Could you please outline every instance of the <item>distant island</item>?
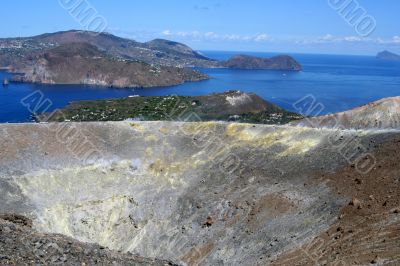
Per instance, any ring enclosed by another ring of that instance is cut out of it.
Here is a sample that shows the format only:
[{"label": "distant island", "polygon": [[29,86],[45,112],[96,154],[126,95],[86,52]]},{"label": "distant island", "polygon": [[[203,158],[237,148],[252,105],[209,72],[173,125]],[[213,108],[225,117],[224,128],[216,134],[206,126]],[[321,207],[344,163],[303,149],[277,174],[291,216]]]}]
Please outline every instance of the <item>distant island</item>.
[{"label": "distant island", "polygon": [[256,57],[245,55],[237,55],[224,62],[223,65],[226,67],[236,69],[252,69],[278,70],[301,71],[302,67],[295,59],[289,56],[285,55],[277,56],[269,58],[264,58]]},{"label": "distant island", "polygon": [[385,50],[385,51],[378,53],[376,57],[379,59],[385,60],[389,60],[400,61],[400,55],[398,55],[396,54]]},{"label": "distant island", "polygon": [[293,58],[285,55],[268,58],[262,58],[240,55],[233,57],[227,61],[219,61],[208,58],[193,50],[186,45],[168,40],[158,39],[143,43],[128,39],[118,37],[108,33],[99,33],[84,31],[72,30],[21,38],[6,38],[0,39],[0,68],[15,73],[20,73],[11,80],[15,82],[32,82],[50,84],[89,84],[116,87],[147,87],[176,85],[189,81],[200,81],[209,77],[191,69],[192,67],[215,68],[284,70],[295,71],[301,70],[301,65]]},{"label": "distant island", "polygon": [[178,121],[180,120],[198,122],[198,118],[202,121],[230,121],[250,123],[271,124],[284,124],[294,120],[304,118],[301,115],[287,111],[276,105],[266,101],[257,95],[252,93],[245,93],[238,91],[226,91],[228,92],[207,95],[203,96],[155,96],[147,97],[133,96],[128,98],[74,102],[65,108],[50,114],[40,114],[36,115],[36,122],[68,122],[72,121],[76,122],[93,121],[121,121],[129,119],[134,120],[152,121],[169,120]]}]

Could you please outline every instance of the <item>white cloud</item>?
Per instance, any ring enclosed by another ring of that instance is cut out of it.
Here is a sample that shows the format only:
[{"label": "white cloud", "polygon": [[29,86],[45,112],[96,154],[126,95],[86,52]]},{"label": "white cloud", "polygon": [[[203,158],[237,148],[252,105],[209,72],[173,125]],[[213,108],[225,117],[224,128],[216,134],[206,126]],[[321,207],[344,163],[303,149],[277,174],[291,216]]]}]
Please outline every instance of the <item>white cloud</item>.
[{"label": "white cloud", "polygon": [[213,32],[209,32],[205,33],[205,35],[206,38],[214,39],[218,39],[219,35]]},{"label": "white cloud", "polygon": [[265,34],[260,34],[256,36],[255,36],[254,40],[257,42],[266,41],[268,40],[268,36]]},{"label": "white cloud", "polygon": [[358,42],[366,40],[365,38],[362,38],[358,36],[347,36],[349,37],[344,37],[344,41],[351,42]]},{"label": "white cloud", "polygon": [[222,38],[222,39],[227,40],[229,40],[234,41],[241,40],[246,37],[242,37],[242,36],[235,34],[226,34],[228,35],[224,35]]},{"label": "white cloud", "polygon": [[329,33],[322,36],[277,36],[271,37],[265,33],[247,34],[248,35],[237,34],[217,33],[212,31],[202,32],[197,30],[189,31],[176,31],[168,29],[161,31],[134,30],[130,31],[123,30],[119,28],[115,27],[109,29],[110,32],[119,36],[141,41],[148,41],[157,38],[164,38],[183,42],[192,41],[215,42],[227,42],[250,43],[274,43],[306,45],[319,44],[340,44],[351,43],[378,45],[385,49],[389,45],[396,46],[400,45],[400,35],[396,35],[388,38],[376,37],[363,37],[355,35],[353,36],[337,36]]},{"label": "white cloud", "polygon": [[188,32],[182,31],[175,32],[168,30],[166,30],[162,32],[162,35],[167,36],[183,38],[193,38],[198,39],[202,37],[202,34],[198,31],[192,31]]},{"label": "white cloud", "polygon": [[395,45],[400,44],[400,36],[393,36],[392,39],[388,39],[378,38],[377,37],[376,42],[380,44],[384,44]]},{"label": "white cloud", "polygon": [[308,43],[320,43],[339,42],[378,42],[378,38],[376,39],[369,38],[365,37],[355,36],[335,36],[330,34],[326,34],[326,35],[317,38],[313,40],[308,40]]},{"label": "white cloud", "polygon": [[323,41],[333,41],[335,39],[333,35],[329,34],[326,34],[326,35],[320,38],[319,39]]},{"label": "white cloud", "polygon": [[204,33],[196,30],[194,31],[176,31],[176,32],[168,30],[164,30],[161,34],[165,36],[172,37],[182,38],[187,39],[206,40],[210,40],[233,41],[248,41],[261,42],[270,40],[267,34],[263,33],[252,35],[230,34],[220,34],[213,32],[206,32]]}]

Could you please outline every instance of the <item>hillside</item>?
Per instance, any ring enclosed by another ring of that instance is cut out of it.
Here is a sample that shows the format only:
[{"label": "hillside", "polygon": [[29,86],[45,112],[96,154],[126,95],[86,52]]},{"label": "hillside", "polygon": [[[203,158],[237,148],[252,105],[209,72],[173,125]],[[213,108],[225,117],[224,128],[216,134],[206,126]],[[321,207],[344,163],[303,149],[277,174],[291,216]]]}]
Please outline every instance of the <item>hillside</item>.
[{"label": "hillside", "polygon": [[201,55],[191,49],[186,45],[165,40],[155,40],[150,42],[144,43],[137,42],[133,40],[118,37],[108,33],[103,33],[97,34],[92,32],[72,30],[67,31],[44,34],[36,36],[23,38],[12,38],[0,39],[0,67],[8,66],[17,64],[23,58],[30,55],[34,52],[43,51],[56,46],[73,43],[88,43],[102,50],[115,57],[146,62],[146,63],[166,66],[183,67],[196,66],[200,67],[205,66],[215,66],[217,62]]},{"label": "hillside", "polygon": [[0,39],[0,67],[6,67],[17,68],[29,58],[40,52],[44,52],[57,46],[75,43],[85,43],[90,44],[105,52],[111,56],[122,59],[140,61],[156,65],[178,67],[222,67],[247,69],[288,70],[297,71],[301,70],[301,65],[292,57],[285,55],[268,58],[261,58],[243,55],[234,56],[227,61],[219,61],[208,58],[193,50],[184,44],[162,39],[157,39],[143,43],[115,36],[108,33],[103,33],[97,34],[93,32],[71,30],[61,32],[49,33],[31,37],[21,38],[12,38]]},{"label": "hillside", "polygon": [[351,110],[334,114],[324,116],[309,118],[291,123],[293,125],[303,126],[334,128],[359,129],[400,129],[400,97],[394,97],[390,98],[385,98],[356,108]]},{"label": "hillside", "polygon": [[[209,61],[210,61],[210,59],[204,56],[193,50],[189,47],[188,46],[181,43],[171,41],[162,39],[157,39],[144,43],[145,46],[153,50],[160,51],[162,51],[169,56],[180,57],[189,59],[198,60],[199,60],[200,63],[202,60]],[[212,65],[214,62],[205,62],[205,66],[209,63]],[[158,55],[158,57],[162,57],[166,55]]]},{"label": "hillside", "polygon": [[87,43],[71,43],[58,46],[30,56],[19,66],[14,68],[15,73],[16,72],[25,74],[15,76],[12,80],[22,82],[30,82],[50,84],[85,84],[118,87],[147,87],[176,85],[188,81],[196,81],[206,79],[207,76],[195,71],[188,69],[163,66],[153,66],[143,62],[116,58],[98,49],[97,47]]},{"label": "hillside", "polygon": [[43,114],[36,117],[38,121],[118,121],[130,119],[149,121],[169,120],[178,121],[231,121],[252,123],[275,124],[284,124],[290,121],[303,118],[302,116],[287,111],[262,99],[258,95],[250,93],[244,93],[237,91],[230,91],[224,93],[190,97],[191,96],[141,97],[129,97],[131,98],[75,102],[63,109],[51,114]]},{"label": "hillside", "polygon": [[378,53],[376,57],[379,59],[384,60],[400,61],[400,55],[398,55],[388,51],[384,51],[379,53]]},{"label": "hillside", "polygon": [[237,55],[222,63],[225,67],[237,69],[254,69],[277,70],[283,70],[300,71],[302,68],[300,64],[293,58],[285,55],[268,58],[263,58],[244,55]]}]

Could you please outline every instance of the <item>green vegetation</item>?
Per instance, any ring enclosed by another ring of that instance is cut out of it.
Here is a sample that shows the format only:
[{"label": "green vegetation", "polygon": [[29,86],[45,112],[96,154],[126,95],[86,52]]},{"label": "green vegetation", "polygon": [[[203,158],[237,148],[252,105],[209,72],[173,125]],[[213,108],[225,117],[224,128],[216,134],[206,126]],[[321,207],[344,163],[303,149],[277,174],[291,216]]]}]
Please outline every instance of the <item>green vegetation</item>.
[{"label": "green vegetation", "polygon": [[[190,112],[193,111],[189,97],[175,96],[173,97],[139,97],[107,100],[85,101],[77,102],[72,104],[65,109],[57,111],[50,117],[49,121],[122,121],[127,119],[148,120],[165,120],[169,118],[173,119],[179,116],[178,112],[181,108],[182,111]],[[44,116],[39,117],[44,118]]]},{"label": "green vegetation", "polygon": [[[132,97],[120,99],[85,101],[76,102],[63,109],[50,114],[42,114],[36,117],[38,121],[54,121],[58,122],[71,121],[81,122],[86,121],[122,121],[127,119],[149,121],[171,120],[178,121],[231,121],[251,123],[274,124],[284,124],[294,120],[301,119],[303,116],[283,110],[279,107],[266,102],[254,94],[245,94],[238,92],[228,92],[223,94],[216,94],[196,97],[178,96],[152,97]],[[227,97],[246,97],[247,102],[233,106],[226,101]]]}]

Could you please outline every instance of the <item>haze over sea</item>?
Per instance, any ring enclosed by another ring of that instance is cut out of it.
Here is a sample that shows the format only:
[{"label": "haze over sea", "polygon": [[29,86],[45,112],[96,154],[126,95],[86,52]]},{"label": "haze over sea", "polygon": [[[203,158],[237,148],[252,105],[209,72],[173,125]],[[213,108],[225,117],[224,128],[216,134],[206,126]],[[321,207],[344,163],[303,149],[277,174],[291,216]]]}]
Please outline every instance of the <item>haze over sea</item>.
[{"label": "haze over sea", "polygon": [[[293,104],[307,95],[313,95],[318,103],[323,105],[324,109],[320,114],[343,111],[386,97],[400,95],[400,62],[379,60],[374,57],[360,56],[325,55],[303,54],[290,54],[303,65],[303,70],[299,72],[255,70],[209,69],[198,69],[210,76],[209,80],[168,87],[139,89],[121,89],[97,87],[80,85],[48,85],[13,83],[5,87],[0,87],[0,122],[27,122],[32,120],[30,111],[21,104],[21,99],[39,89],[52,103],[49,111],[66,106],[71,101],[126,97],[132,95],[150,96],[179,95],[202,95],[230,90],[238,90],[256,93],[265,99],[291,111],[296,111]],[[226,59],[239,52],[204,51],[202,53],[209,57],[221,60]],[[277,54],[272,53],[243,53],[258,56],[269,57]],[[11,76],[7,73],[0,72],[0,80]]]}]

